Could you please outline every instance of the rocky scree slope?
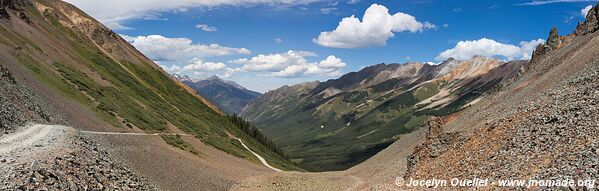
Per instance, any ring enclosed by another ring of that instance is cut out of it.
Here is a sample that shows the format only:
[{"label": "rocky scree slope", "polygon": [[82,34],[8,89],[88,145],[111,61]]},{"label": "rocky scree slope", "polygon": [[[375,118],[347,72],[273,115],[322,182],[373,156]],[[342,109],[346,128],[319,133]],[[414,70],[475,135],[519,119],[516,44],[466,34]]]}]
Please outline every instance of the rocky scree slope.
[{"label": "rocky scree slope", "polygon": [[7,69],[0,65],[0,133],[5,134],[13,131],[15,127],[22,126],[29,122],[30,123],[61,124],[66,124],[62,117],[58,114],[46,104],[29,89],[16,81]]},{"label": "rocky scree slope", "polygon": [[79,134],[72,128],[64,126],[48,125],[29,125],[17,128],[16,132],[5,138],[0,138],[0,143],[5,147],[0,150],[0,190],[157,190],[144,179],[135,174],[127,168],[119,161],[110,156],[107,152],[93,142],[92,138]]},{"label": "rocky scree slope", "polygon": [[[598,180],[599,151],[597,147],[599,143],[599,90],[599,52],[596,51],[599,46],[599,37],[597,21],[597,6],[590,11],[585,24],[580,24],[576,31],[569,35],[559,36],[555,28],[551,30],[547,43],[539,46],[524,75],[496,95],[472,108],[467,109],[457,118],[434,127],[436,133],[430,133],[424,143],[416,148],[414,154],[407,158],[410,165],[406,178],[464,178],[481,177],[496,180],[502,179],[573,180]],[[569,189],[590,189],[581,187],[574,187]]]},{"label": "rocky scree slope", "polygon": [[13,77],[20,80],[50,104],[68,121],[78,128],[93,129],[105,129],[112,127],[134,131],[157,132],[170,132],[174,129],[179,129],[200,139],[207,144],[231,154],[260,163],[257,159],[229,135],[241,138],[260,155],[273,162],[275,167],[284,169],[293,168],[293,165],[254,140],[229,122],[216,107],[185,85],[172,78],[168,74],[111,30],[75,7],[63,1],[55,0],[16,0],[2,2],[0,9],[0,57],[2,64],[13,72]]},{"label": "rocky scree slope", "polygon": [[420,63],[392,64],[381,64],[368,67],[358,72],[349,73],[337,79],[324,82],[314,82],[285,87],[265,93],[247,105],[240,114],[254,123],[296,162],[306,169],[317,171],[346,169],[368,158],[397,140],[399,135],[411,132],[415,128],[425,123],[429,117],[449,115],[477,102],[482,97],[505,82],[517,76],[521,70],[527,67],[525,61],[504,62],[496,59],[477,56],[469,60],[461,61],[449,59],[438,65],[432,65]]},{"label": "rocky scree slope", "polygon": [[89,137],[79,134],[72,128],[63,126],[37,125],[32,124],[65,124],[69,123],[42,99],[28,88],[14,78],[7,69],[0,65],[0,122],[3,131],[0,135],[0,190],[103,190],[107,189],[114,190],[155,190],[144,179],[135,174],[95,144]]}]

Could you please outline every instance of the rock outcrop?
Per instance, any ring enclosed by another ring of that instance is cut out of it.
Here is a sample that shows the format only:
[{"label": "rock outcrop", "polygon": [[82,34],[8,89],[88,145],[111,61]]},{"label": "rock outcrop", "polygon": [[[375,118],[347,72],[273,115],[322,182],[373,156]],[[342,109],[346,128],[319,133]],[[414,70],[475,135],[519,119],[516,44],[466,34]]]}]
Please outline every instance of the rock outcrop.
[{"label": "rock outcrop", "polygon": [[560,44],[561,44],[560,41],[559,34],[556,27],[553,27],[550,32],[549,35],[548,40],[543,44],[539,44],[534,51],[532,55],[532,59],[530,60],[535,60],[539,58],[541,56],[551,51],[552,50],[559,48]]},{"label": "rock outcrop", "polygon": [[578,35],[583,35],[595,32],[599,29],[599,3],[598,5],[590,9],[587,15],[584,23],[579,23],[576,29],[575,34]]},{"label": "rock outcrop", "polygon": [[599,30],[599,4],[590,10],[589,10],[584,23],[578,22],[576,29],[573,34],[560,37],[557,28],[553,27],[550,32],[549,36],[545,44],[541,44],[537,46],[532,56],[531,61],[535,61],[539,59],[542,55],[546,54],[551,51],[558,49],[569,42],[575,36],[585,35]]},{"label": "rock outcrop", "polygon": [[[9,10],[20,11],[26,6],[31,6],[31,2],[30,1],[18,0],[4,0],[0,1],[0,18],[2,18],[7,19],[11,17],[9,13]],[[19,17],[23,19],[25,18],[29,20],[23,12],[19,13]]]},{"label": "rock outcrop", "polygon": [[428,130],[427,134],[427,138],[431,139],[443,133],[443,123],[440,117],[432,117],[427,123]]},{"label": "rock outcrop", "polygon": [[444,133],[443,128],[443,122],[441,118],[437,117],[432,117],[427,123],[424,127],[428,129],[425,142],[415,148],[413,153],[407,158],[408,174],[413,171],[417,164],[421,162],[431,160],[441,155],[445,152],[451,149],[456,148],[463,144],[465,140],[465,136],[461,134],[456,132],[448,133]]},{"label": "rock outcrop", "polygon": [[553,27],[550,31],[548,39],[546,43],[549,49],[551,50],[559,48],[561,44],[560,37],[556,27]]}]

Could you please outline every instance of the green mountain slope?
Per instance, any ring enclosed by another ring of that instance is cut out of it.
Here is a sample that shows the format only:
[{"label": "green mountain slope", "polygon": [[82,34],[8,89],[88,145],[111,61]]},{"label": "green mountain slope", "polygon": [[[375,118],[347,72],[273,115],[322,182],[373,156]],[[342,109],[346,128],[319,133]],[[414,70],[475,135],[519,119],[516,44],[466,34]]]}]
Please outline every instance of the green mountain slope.
[{"label": "green mountain slope", "polygon": [[[45,86],[82,105],[91,111],[98,118],[114,127],[123,128],[140,129],[150,133],[155,132],[170,132],[177,128],[194,135],[205,143],[231,154],[259,162],[256,158],[231,137],[237,137],[247,141],[249,145],[268,160],[273,162],[275,166],[286,169],[295,169],[292,164],[254,140],[235,126],[224,116],[200,96],[192,93],[188,87],[173,79],[155,64],[115,33],[73,6],[58,0],[16,0],[14,1],[3,1],[0,13],[0,57],[8,61],[1,64],[27,68],[33,79],[41,82]],[[62,112],[69,112],[66,108]]]},{"label": "green mountain slope", "polygon": [[432,65],[417,63],[378,65],[368,67],[358,72],[349,73],[337,79],[321,83],[316,82],[281,88],[267,93],[248,104],[241,114],[259,127],[286,153],[303,168],[315,171],[345,169],[368,158],[397,140],[399,135],[407,133],[420,126],[432,116],[443,116],[458,112],[467,105],[476,103],[477,99],[505,80],[511,79],[526,62],[521,61],[505,62],[493,58],[476,57],[471,60],[464,61],[448,60],[439,65]]}]

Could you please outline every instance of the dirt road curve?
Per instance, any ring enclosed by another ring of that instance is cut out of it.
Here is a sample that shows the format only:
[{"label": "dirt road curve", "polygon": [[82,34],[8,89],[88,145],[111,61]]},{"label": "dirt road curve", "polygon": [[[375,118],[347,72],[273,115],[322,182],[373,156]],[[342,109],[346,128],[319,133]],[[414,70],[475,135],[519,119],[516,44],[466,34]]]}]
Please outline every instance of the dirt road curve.
[{"label": "dirt road curve", "polygon": [[282,170],[275,168],[271,166],[267,163],[265,159],[256,153],[254,152],[245,145],[241,139],[237,138],[236,138],[242,145],[243,147],[253,154],[260,160],[262,164],[269,168],[278,172],[282,171]]},{"label": "dirt road curve", "polygon": [[[142,136],[149,136],[170,135],[175,135],[175,134],[171,133],[156,133],[152,134],[140,133],[131,133],[111,132],[106,132],[86,131],[78,131],[81,133],[87,134],[108,135],[121,135]],[[267,162],[263,157],[254,152],[248,147],[247,147],[241,139],[237,138],[236,138],[242,145],[243,147],[254,155],[260,160],[263,165],[275,171],[279,172],[283,170],[281,170],[271,166]],[[176,135],[183,136],[191,136],[193,135],[183,134],[177,134]]]}]

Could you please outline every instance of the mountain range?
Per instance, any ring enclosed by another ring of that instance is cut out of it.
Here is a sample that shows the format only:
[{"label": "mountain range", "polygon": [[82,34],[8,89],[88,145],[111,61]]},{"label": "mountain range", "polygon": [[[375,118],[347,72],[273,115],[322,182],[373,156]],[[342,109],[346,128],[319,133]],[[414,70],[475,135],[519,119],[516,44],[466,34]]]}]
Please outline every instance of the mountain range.
[{"label": "mountain range", "polygon": [[424,63],[380,64],[367,67],[357,72],[348,73],[337,79],[321,82],[313,82],[283,87],[266,93],[248,104],[240,114],[258,126],[296,162],[305,169],[314,170],[339,170],[348,168],[370,157],[397,140],[398,136],[412,131],[426,122],[430,117],[450,115],[476,103],[487,94],[518,75],[521,70],[527,66],[527,61],[517,61],[505,62],[498,59],[476,56],[470,60],[460,61],[451,58],[438,65],[432,65]]},{"label": "mountain range", "polygon": [[224,112],[228,114],[233,114],[240,113],[241,111],[249,102],[262,94],[254,91],[249,90],[232,81],[227,81],[222,79],[217,76],[213,76],[202,80],[197,80],[193,79],[188,76],[182,76],[175,74],[174,77],[185,84],[198,92],[199,94],[213,103]]},{"label": "mountain range", "polygon": [[[0,159],[0,190],[372,190],[471,189],[467,187],[408,187],[403,180],[468,180],[474,178],[489,179],[493,184],[470,188],[496,190],[515,189],[547,189],[590,190],[596,185],[546,186],[500,186],[496,180],[551,180],[594,181],[599,175],[599,50],[599,6],[591,7],[584,21],[570,34],[560,35],[556,28],[551,29],[546,42],[537,46],[529,61],[509,61],[479,56],[466,60],[448,59],[437,65],[424,63],[384,64],[373,65],[325,82],[314,81],[283,87],[259,95],[231,82],[216,78],[199,81],[183,76],[171,76],[113,31],[72,5],[60,0],[2,0],[0,4]],[[242,107],[240,116],[225,113]],[[235,102],[218,102],[229,98]]]},{"label": "mountain range", "polygon": [[[565,186],[534,184],[530,187],[513,184],[514,181],[524,180],[554,182],[558,180],[580,180],[591,182],[599,176],[597,169],[599,154],[599,124],[599,103],[597,99],[599,76],[599,6],[594,6],[588,13],[584,22],[573,32],[563,36],[553,27],[546,42],[536,48],[530,61],[517,61],[521,67],[509,67],[509,61],[490,71],[516,71],[489,90],[481,92],[480,100],[449,115],[431,117],[411,132],[398,136],[395,142],[368,159],[344,171],[320,173],[302,173],[277,174],[246,179],[232,190],[275,190],[279,189],[330,190],[434,190],[477,189],[503,190],[534,189],[547,190],[558,189],[581,190],[596,188],[592,183]],[[488,179],[488,183],[476,188],[457,188],[449,185],[450,180],[471,180],[478,177]],[[305,98],[319,83],[291,88],[282,88],[277,95],[292,94]],[[407,185],[410,180],[434,180],[447,181],[448,185],[436,187]],[[290,90],[304,88],[299,94]],[[275,96],[276,91],[264,94]],[[500,182],[506,180],[511,183]],[[341,142],[347,145],[352,143]]]}]

